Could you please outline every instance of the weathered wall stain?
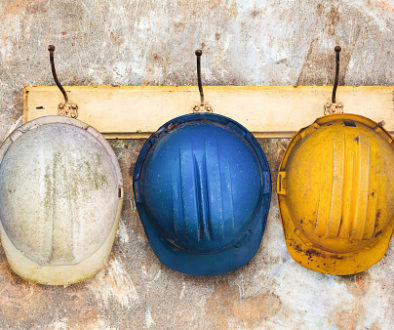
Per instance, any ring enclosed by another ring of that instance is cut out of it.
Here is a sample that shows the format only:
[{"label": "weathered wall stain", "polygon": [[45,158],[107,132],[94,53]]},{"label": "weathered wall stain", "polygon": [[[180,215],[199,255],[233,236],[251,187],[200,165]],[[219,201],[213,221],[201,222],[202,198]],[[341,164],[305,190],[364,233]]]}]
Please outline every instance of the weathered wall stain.
[{"label": "weathered wall stain", "polygon": [[[334,64],[333,48],[337,44],[343,46],[340,83],[351,85],[393,85],[393,30],[394,6],[392,1],[324,0],[301,1],[185,0],[156,1],[152,0],[34,0],[22,1],[4,0],[0,5],[0,142],[21,116],[23,105],[22,88],[27,85],[53,85],[46,46],[51,43],[57,46],[56,59],[59,78],[66,85],[196,85],[194,49],[203,47],[203,81],[209,85],[324,85],[332,83]],[[124,178],[125,196],[119,230],[108,265],[91,281],[66,287],[49,287],[26,282],[10,272],[3,250],[0,248],[0,327],[19,329],[31,328],[70,329],[102,328],[163,329],[210,329],[214,328],[305,329],[389,329],[394,323],[392,308],[394,304],[393,241],[381,262],[360,274],[348,277],[329,276],[309,271],[293,261],[287,251],[275,196],[277,169],[289,141],[285,139],[268,139],[259,141],[268,158],[273,180],[273,196],[265,234],[259,251],[249,264],[227,275],[201,278],[188,276],[173,271],[162,265],[151,250],[136,211],[132,193],[132,175],[136,159],[144,141],[111,141],[119,160]]]},{"label": "weathered wall stain", "polygon": [[4,14],[7,15],[16,15],[26,11],[33,13],[37,12],[39,9],[39,5],[42,0],[30,0],[26,1],[22,0],[13,0],[15,1],[10,1],[4,2]]},{"label": "weathered wall stain", "polygon": [[332,5],[329,12],[327,16],[328,20],[328,34],[330,35],[334,35],[336,27],[340,19],[339,11],[338,8],[333,5]]},{"label": "weathered wall stain", "polygon": [[[327,49],[323,50],[321,37],[316,36],[310,43],[304,64],[297,80],[297,85],[306,85],[309,78],[313,77],[317,85],[333,84],[333,72],[335,72],[335,54],[332,49]],[[345,17],[344,28],[349,30],[350,43],[344,47],[342,47],[339,80],[339,84],[345,84],[345,79],[347,75],[348,66],[362,29],[363,16],[356,12],[349,20],[348,15],[342,15]],[[324,7],[320,5],[316,11],[318,15],[324,23],[319,33],[327,35],[328,37],[332,36],[337,44],[342,44],[336,33],[337,26],[341,23],[340,19],[341,15],[338,8],[334,5]]]},{"label": "weathered wall stain", "polygon": [[344,309],[341,311],[336,311],[334,318],[335,323],[339,329],[353,330],[357,329],[358,324],[360,316],[359,312],[353,308],[348,308],[350,309]]},{"label": "weathered wall stain", "polygon": [[96,297],[97,300],[102,302],[104,308],[110,310],[113,308],[113,304],[118,304],[124,307],[128,307],[135,301],[139,299],[134,283],[124,269],[122,264],[117,258],[112,258],[109,263],[107,268],[101,272],[89,283],[88,287]]},{"label": "weathered wall stain", "polygon": [[50,301],[44,297],[42,287],[35,284],[28,283],[16,276],[12,274],[7,262],[3,260],[0,266],[1,283],[0,288],[1,297],[0,302],[0,313],[2,321],[2,327],[7,326],[13,326],[19,323],[33,322],[36,317],[41,318],[46,312],[46,306]]},{"label": "weathered wall stain", "polygon": [[207,300],[206,305],[206,317],[211,321],[215,328],[220,329],[235,329],[240,326],[247,328],[252,328],[262,326],[265,318],[270,317],[276,314],[280,307],[280,300],[276,295],[264,294],[246,297],[240,297],[239,288],[226,282],[222,282],[217,285],[215,290]]}]

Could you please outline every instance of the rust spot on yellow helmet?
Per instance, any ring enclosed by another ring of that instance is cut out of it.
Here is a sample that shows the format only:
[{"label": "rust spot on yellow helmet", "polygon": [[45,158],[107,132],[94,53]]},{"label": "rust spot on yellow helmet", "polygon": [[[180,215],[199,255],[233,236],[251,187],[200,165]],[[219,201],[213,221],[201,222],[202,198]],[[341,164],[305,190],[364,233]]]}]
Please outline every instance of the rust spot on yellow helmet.
[{"label": "rust spot on yellow helmet", "polygon": [[290,143],[280,166],[278,178],[278,202],[288,249],[292,257],[303,266],[319,272],[338,275],[346,275],[361,272],[380,260],[387,249],[393,233],[394,223],[394,145],[392,137],[378,124],[364,117],[350,114],[336,114],[319,118],[311,125],[299,131]]}]

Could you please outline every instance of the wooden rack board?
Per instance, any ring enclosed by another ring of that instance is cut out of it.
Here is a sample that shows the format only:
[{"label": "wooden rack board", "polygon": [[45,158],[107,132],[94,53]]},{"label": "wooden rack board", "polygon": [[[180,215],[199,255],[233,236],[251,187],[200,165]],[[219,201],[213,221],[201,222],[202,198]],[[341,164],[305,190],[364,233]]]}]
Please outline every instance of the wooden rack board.
[{"label": "wooden rack board", "polygon": [[[181,115],[192,112],[193,106],[199,103],[199,95],[198,88],[194,86],[129,86],[114,87],[110,86],[65,86],[70,102],[78,104],[79,119],[98,129],[107,139],[120,138],[146,138],[168,120]],[[239,122],[251,131],[257,138],[270,137],[290,137],[301,128],[310,124],[318,117],[323,116],[325,103],[330,102],[332,87],[312,86],[293,87],[289,86],[205,86],[204,91],[206,101],[212,106],[213,112],[230,117]],[[394,133],[394,86],[339,86],[336,100],[344,105],[344,112],[359,114],[368,117],[377,122],[385,122],[384,128],[389,132]],[[64,98],[56,86],[37,86],[24,88],[24,122],[43,116],[57,114],[57,106]]]}]

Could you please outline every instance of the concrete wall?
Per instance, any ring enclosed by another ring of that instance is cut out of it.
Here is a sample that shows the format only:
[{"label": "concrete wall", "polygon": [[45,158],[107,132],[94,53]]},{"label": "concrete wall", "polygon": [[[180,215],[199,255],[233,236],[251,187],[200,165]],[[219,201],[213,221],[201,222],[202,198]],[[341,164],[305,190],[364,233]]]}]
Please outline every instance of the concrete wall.
[{"label": "concrete wall", "polygon": [[[195,48],[203,48],[203,80],[208,85],[323,85],[332,83],[334,47],[338,42],[343,48],[340,82],[349,85],[393,85],[393,31],[394,1],[275,0],[257,1],[237,0],[181,0],[175,1],[129,0],[2,0],[0,7],[0,142],[11,128],[20,123],[23,105],[22,90],[25,85],[52,85],[47,48],[50,43],[55,43],[58,74],[62,82],[69,85],[195,85]],[[103,328],[107,327],[167,329],[190,328],[213,329],[274,328],[391,329],[394,323],[394,243],[389,249],[382,261],[362,274],[347,277],[327,276],[307,270],[293,262],[286,249],[275,197],[273,196],[267,227],[259,252],[248,265],[227,275],[208,278],[190,277],[170,270],[159,262],[150,248],[137,215],[131,193],[131,172],[143,140],[112,142],[122,167],[126,194],[120,227],[109,265],[96,278],[84,283],[67,287],[48,287],[26,282],[11,273],[2,250],[0,256],[0,328]],[[278,166],[289,140],[260,140],[269,161],[275,182]]]}]

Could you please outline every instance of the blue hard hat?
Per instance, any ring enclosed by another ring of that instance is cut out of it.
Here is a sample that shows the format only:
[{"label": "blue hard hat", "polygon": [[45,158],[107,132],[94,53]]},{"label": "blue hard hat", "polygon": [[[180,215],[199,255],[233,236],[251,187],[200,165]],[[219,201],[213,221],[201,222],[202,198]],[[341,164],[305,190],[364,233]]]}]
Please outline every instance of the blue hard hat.
[{"label": "blue hard hat", "polygon": [[146,141],[137,160],[133,176],[136,205],[150,244],[159,259],[170,268],[191,275],[216,275],[231,271],[247,263],[255,254],[260,244],[265,227],[271,195],[271,181],[269,167],[264,154],[257,141],[249,131],[234,120],[220,115],[208,113],[196,113],[178,117],[166,123]]}]

